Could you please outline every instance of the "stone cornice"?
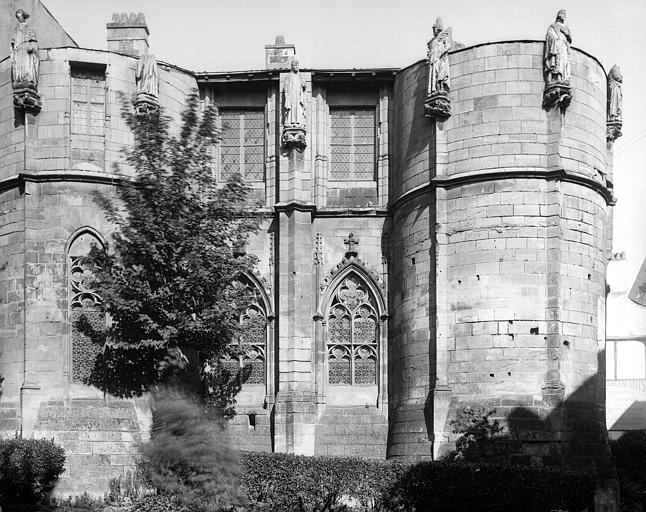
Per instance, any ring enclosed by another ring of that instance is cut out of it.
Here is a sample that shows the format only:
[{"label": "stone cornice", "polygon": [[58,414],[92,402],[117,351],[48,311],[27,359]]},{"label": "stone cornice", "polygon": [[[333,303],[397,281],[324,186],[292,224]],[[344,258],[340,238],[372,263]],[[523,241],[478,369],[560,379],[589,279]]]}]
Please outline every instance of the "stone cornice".
[{"label": "stone cornice", "polygon": [[344,208],[334,207],[326,207],[317,210],[316,217],[385,217],[389,215],[389,211],[384,208],[364,208],[356,207],[358,208],[348,207]]},{"label": "stone cornice", "polygon": [[101,173],[82,171],[45,171],[43,172],[22,172],[16,175],[11,176],[0,181],[0,191],[17,187],[26,182],[44,183],[45,182],[79,182],[112,185],[119,185],[132,179],[122,175],[107,173]]},{"label": "stone cornice", "polygon": [[280,202],[275,204],[274,207],[275,212],[289,212],[294,211],[305,212],[309,212],[315,215],[317,211],[316,205],[312,203],[303,203],[295,201],[290,201],[288,202]]},{"label": "stone cornice", "polygon": [[609,206],[613,206],[616,200],[611,190],[597,181],[586,176],[562,169],[552,170],[511,170],[487,171],[475,173],[467,173],[449,176],[435,176],[429,183],[421,185],[401,195],[389,205],[389,210],[395,210],[404,203],[423,194],[428,193],[438,188],[443,188],[447,189],[473,183],[511,179],[543,179],[547,181],[563,181],[578,184],[593,190],[600,194]]}]

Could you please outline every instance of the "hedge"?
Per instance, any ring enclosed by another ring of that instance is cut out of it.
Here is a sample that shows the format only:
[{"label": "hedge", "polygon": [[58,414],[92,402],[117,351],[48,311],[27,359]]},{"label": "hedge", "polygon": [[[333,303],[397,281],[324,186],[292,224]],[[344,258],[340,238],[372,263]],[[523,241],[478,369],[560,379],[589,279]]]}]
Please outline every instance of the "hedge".
[{"label": "hedge", "polygon": [[593,510],[593,498],[596,481],[594,475],[556,468],[437,462],[427,462],[408,465],[382,460],[299,456],[280,454],[245,453],[242,457],[245,482],[251,504],[250,510],[316,512],[343,510],[344,503],[354,512],[381,511],[431,511],[454,512],[492,511],[501,512],[549,512],[555,510],[578,512]]},{"label": "hedge", "polygon": [[8,440],[0,440],[0,506],[4,512],[9,512],[13,510],[39,510],[38,506],[47,501],[56,483],[57,479],[64,470],[65,455],[63,448],[48,440],[22,439],[17,438]]}]

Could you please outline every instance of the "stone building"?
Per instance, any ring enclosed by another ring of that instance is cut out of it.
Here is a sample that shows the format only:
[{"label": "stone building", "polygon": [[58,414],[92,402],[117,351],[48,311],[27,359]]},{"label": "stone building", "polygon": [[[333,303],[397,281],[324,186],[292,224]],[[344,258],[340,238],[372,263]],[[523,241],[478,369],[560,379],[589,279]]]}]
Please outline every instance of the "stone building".
[{"label": "stone building", "polygon": [[623,252],[614,254],[608,266],[607,281],[610,289],[607,300],[606,389],[607,426],[611,439],[619,437],[628,431],[643,431],[646,427],[646,259],[633,282],[634,273],[630,271],[628,256]]},{"label": "stone building", "polygon": [[[291,65],[296,49],[281,38],[266,46],[266,70],[196,73],[158,62],[158,104],[176,119],[191,89],[218,105],[222,134],[213,171],[223,180],[236,171],[245,176],[268,219],[246,248],[261,260],[248,282],[257,289],[257,299],[240,317],[249,328],[251,377],[238,397],[238,413],[229,430],[240,448],[304,454],[437,459],[450,448],[451,418],[465,405],[493,408],[507,423],[510,456],[518,461],[563,463],[578,467],[605,467],[608,453],[604,412],[605,276],[611,238],[612,144],[606,137],[607,72],[594,57],[573,47],[569,54],[571,102],[544,106],[544,41],[492,42],[466,47],[454,43],[449,53],[450,90],[442,99],[442,113],[428,118],[428,61],[415,62],[403,69],[312,69]],[[50,16],[44,29],[46,12],[37,0],[22,3],[36,21],[40,62],[36,107],[15,105],[10,56],[0,61],[0,300],[0,374],[6,378],[0,405],[0,434],[54,438],[67,449],[67,468],[59,487],[60,493],[103,492],[109,479],[131,470],[134,442],[146,436],[151,414],[147,400],[119,401],[81,383],[93,358],[91,348],[72,326],[80,311],[101,322],[101,298],[83,283],[94,262],[86,258],[91,243],[106,244],[113,230],[91,196],[96,191],[108,193],[132,172],[118,163],[121,149],[134,142],[120,114],[119,94],[138,94],[138,58],[147,52],[148,29],[143,16],[117,15],[107,26],[108,51],[78,48]],[[257,317],[267,318],[267,327],[253,329]],[[284,105],[305,111],[288,118]],[[15,14],[1,11],[4,28]]]}]

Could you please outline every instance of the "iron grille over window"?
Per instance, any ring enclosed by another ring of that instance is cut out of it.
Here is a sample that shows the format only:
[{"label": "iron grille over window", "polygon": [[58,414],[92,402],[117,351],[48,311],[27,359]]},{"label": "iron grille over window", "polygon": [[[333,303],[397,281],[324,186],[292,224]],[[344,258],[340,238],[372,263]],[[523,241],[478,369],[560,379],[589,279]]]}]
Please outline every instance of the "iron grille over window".
[{"label": "iron grille over window", "polygon": [[103,135],[105,122],[105,74],[101,71],[72,69],[71,73],[72,87],[72,113],[71,132],[76,133],[94,135]]},{"label": "iron grille over window", "polygon": [[371,181],[375,180],[375,108],[368,109],[330,109],[331,123],[331,180]]},{"label": "iron grille over window", "polygon": [[262,182],[264,178],[264,149],[265,133],[264,128],[265,120],[263,111],[243,110],[224,110],[220,112],[221,128],[221,145],[220,179],[227,180],[233,173],[240,173],[246,182]]}]

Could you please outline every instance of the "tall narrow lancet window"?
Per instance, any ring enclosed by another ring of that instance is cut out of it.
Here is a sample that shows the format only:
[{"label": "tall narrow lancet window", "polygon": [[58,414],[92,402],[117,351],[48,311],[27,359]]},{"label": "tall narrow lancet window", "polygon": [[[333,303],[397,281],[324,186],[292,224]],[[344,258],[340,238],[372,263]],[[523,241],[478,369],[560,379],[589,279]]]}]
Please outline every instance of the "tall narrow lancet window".
[{"label": "tall narrow lancet window", "polygon": [[344,279],[335,291],[327,320],[328,380],[329,385],[376,385],[378,364],[378,318],[374,299],[369,290],[358,277],[353,274]]},{"label": "tall narrow lancet window", "polygon": [[71,327],[71,370],[73,382],[84,382],[91,374],[97,354],[102,348],[79,331],[76,325],[83,315],[88,323],[97,330],[105,329],[106,318],[101,297],[92,286],[92,276],[100,267],[101,261],[89,255],[93,246],[103,249],[101,242],[91,233],[83,233],[74,240],[68,251],[69,279],[69,319]]},{"label": "tall narrow lancet window", "polygon": [[222,364],[233,372],[237,372],[238,368],[243,367],[243,384],[265,385],[267,328],[268,322],[266,308],[260,292],[254,284],[247,282],[247,289],[252,299],[240,314],[241,333],[239,339],[230,344],[229,354],[224,357]]}]

